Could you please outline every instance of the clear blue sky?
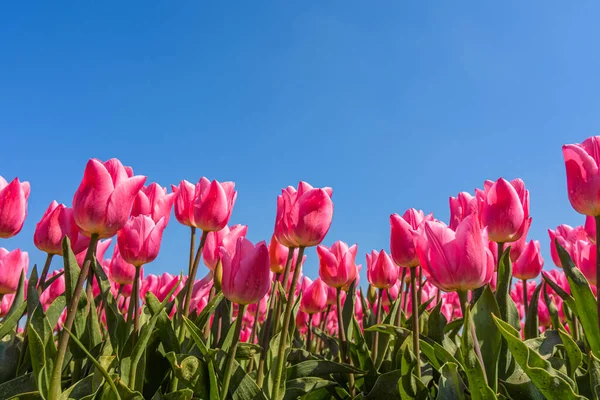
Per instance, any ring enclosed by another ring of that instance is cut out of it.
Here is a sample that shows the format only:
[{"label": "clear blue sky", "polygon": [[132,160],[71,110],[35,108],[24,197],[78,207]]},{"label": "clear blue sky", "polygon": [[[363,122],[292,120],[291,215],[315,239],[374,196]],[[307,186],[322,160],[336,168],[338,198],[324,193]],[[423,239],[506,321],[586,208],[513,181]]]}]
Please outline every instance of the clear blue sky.
[{"label": "clear blue sky", "polygon": [[[70,204],[88,158],[117,158],[165,187],[182,179],[197,181],[203,175],[211,179],[235,181],[239,194],[231,222],[248,224],[250,240],[269,239],[273,227],[276,197],[281,188],[305,180],[316,186],[333,186],[335,214],[325,245],[339,239],[358,244],[361,263],[367,250],[389,247],[389,214],[415,206],[446,221],[448,217],[448,196],[482,186],[485,179],[522,177],[530,191],[533,222],[530,237],[542,240],[547,265],[551,265],[546,229],[562,223],[579,224],[584,220],[568,204],[561,144],[582,141],[600,129],[600,54],[598,48],[600,5],[582,0],[575,5],[557,1],[462,2],[425,1],[225,2],[141,1],[25,2],[11,1],[0,7],[0,176],[29,180],[32,188],[27,222],[19,237],[0,241],[0,246],[30,250],[32,263],[43,263],[43,256],[31,243],[35,225],[52,199]],[[187,268],[188,230],[173,219],[165,234],[161,255],[146,272],[176,271]],[[307,263],[308,275],[316,277],[318,262],[312,250]]]}]

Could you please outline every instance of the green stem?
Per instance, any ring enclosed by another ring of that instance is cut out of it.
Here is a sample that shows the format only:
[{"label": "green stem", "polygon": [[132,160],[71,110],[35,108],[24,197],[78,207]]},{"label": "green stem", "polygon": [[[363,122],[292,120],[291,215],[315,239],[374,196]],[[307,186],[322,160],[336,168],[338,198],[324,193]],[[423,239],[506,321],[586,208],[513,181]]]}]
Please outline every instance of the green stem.
[{"label": "green stem", "polygon": [[70,302],[67,309],[67,316],[60,337],[58,341],[57,352],[50,380],[50,384],[48,396],[48,400],[59,400],[62,391],[61,384],[61,378],[62,368],[66,353],[70,336],[69,332],[72,327],[75,317],[79,300],[83,291],[83,287],[92,263],[99,237],[94,233],[91,237],[88,249]]},{"label": "green stem", "polygon": [[136,342],[139,331],[139,285],[141,266],[136,268],[136,270],[133,284],[132,293],[130,298],[130,302],[133,302],[133,326],[132,343],[132,347],[134,347]]},{"label": "green stem", "polygon": [[243,315],[246,307],[246,305],[240,304],[236,321],[235,329],[231,346],[229,350],[228,358],[226,366],[223,377],[223,384],[221,394],[221,399],[226,399],[228,394],[229,384],[230,384],[231,374],[234,362],[240,334],[243,319]]},{"label": "green stem", "polygon": [[[341,298],[341,288],[337,288],[336,299],[336,305],[338,320],[338,331],[340,346],[340,354],[342,363],[347,363],[351,365],[352,363],[347,351],[347,338],[343,318]],[[350,373],[348,376],[349,384],[350,395],[354,398],[354,374]]]},{"label": "green stem", "polygon": [[[398,302],[400,302],[398,310],[396,314],[395,321],[395,326],[400,326],[403,306],[403,300],[404,296],[403,293],[399,293],[396,300]],[[407,270],[406,268],[402,268],[400,291],[402,291],[403,287],[403,284],[406,276]]]},{"label": "green stem", "polygon": [[[324,333],[327,319],[327,317],[329,314],[331,309],[331,305],[327,305],[327,307],[325,311],[321,313],[321,323],[319,328],[322,333]],[[315,352],[319,353],[321,346],[325,344],[323,340],[317,340],[317,342]]]},{"label": "green stem", "polygon": [[49,253],[48,252],[46,259],[40,278],[38,282],[38,295],[42,296],[41,295],[45,289],[44,287],[48,274],[51,263],[52,260],[54,255]]},{"label": "green stem", "polygon": [[285,352],[287,345],[288,334],[287,334],[293,308],[294,304],[294,295],[296,287],[300,274],[302,260],[304,252],[304,247],[299,247],[296,264],[289,292],[289,296],[286,305],[278,352],[277,362],[275,366],[275,373],[273,379],[273,386],[271,399],[279,399],[280,380],[281,380],[283,370],[285,363]]},{"label": "green stem", "polygon": [[524,314],[524,320],[526,323],[527,319],[528,304],[527,291],[527,280],[525,279],[522,280],[523,294]]},{"label": "green stem", "polygon": [[410,268],[412,304],[413,336],[413,351],[414,349],[417,364],[415,370],[417,378],[420,379],[421,377],[421,367],[420,352],[419,333],[420,329],[419,324],[418,308],[418,304],[416,282],[417,275],[416,267]]},{"label": "green stem", "polygon": [[[293,255],[295,251],[295,248],[288,248],[288,257],[286,262],[286,266],[283,275],[282,286],[286,292],[288,283],[291,270]],[[281,315],[283,305],[283,301],[275,299],[276,304],[274,316]],[[271,337],[277,333],[279,324],[276,324],[270,327],[270,333]]]},{"label": "green stem", "polygon": [[497,277],[496,284],[499,285],[500,281],[501,278],[499,274],[500,272],[500,265],[502,256],[504,249],[504,243],[498,242],[497,245],[497,260],[496,271]]},{"label": "green stem", "polygon": [[418,290],[417,299],[418,304],[421,304],[422,294],[423,281],[422,278],[422,269],[419,265],[418,268],[418,280],[419,286]]},{"label": "green stem", "polygon": [[312,337],[312,324],[313,314],[309,314],[308,326],[307,335],[307,350],[310,354],[311,351]]},{"label": "green stem", "polygon": [[[488,383],[486,371],[485,366],[476,334],[475,327],[473,323],[469,320],[470,331],[474,344],[474,349],[477,357],[482,369],[485,382]],[[468,295],[468,291],[457,291],[459,298],[463,315],[464,319],[466,316],[467,307],[469,306]],[[495,381],[493,386],[495,387]]]},{"label": "green stem", "polygon": [[[380,288],[378,292],[378,302],[376,314],[376,324],[380,324],[381,322],[381,318],[383,307],[382,303],[383,295],[383,289]],[[377,360],[378,347],[379,337],[379,332],[375,330],[373,345],[372,358],[373,360]],[[400,312],[398,312],[399,316]]]}]

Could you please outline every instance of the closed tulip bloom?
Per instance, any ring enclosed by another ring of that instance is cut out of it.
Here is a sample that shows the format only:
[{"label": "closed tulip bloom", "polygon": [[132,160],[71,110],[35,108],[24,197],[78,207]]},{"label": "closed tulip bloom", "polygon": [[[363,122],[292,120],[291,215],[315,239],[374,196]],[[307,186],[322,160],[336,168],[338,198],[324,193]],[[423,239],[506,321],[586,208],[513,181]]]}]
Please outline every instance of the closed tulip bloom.
[{"label": "closed tulip bloom", "polygon": [[584,275],[590,284],[597,285],[596,272],[596,259],[597,261],[596,245],[588,241],[579,240],[576,244],[575,259],[573,260]]},{"label": "closed tulip bloom", "polygon": [[281,195],[277,199],[277,212],[274,232],[278,241],[286,247],[307,247],[319,245],[326,235],[331,225],[333,214],[332,189],[328,187],[322,188],[314,188],[306,182],[300,182],[297,190],[291,186],[283,190]]},{"label": "closed tulip bloom", "polygon": [[327,305],[330,306],[335,306],[336,304],[336,297],[337,295],[336,288],[332,287],[327,285]]},{"label": "closed tulip bloom", "polygon": [[424,220],[428,220],[432,217],[425,217],[424,212],[414,209],[409,209],[401,216],[393,213],[390,217],[390,224],[391,228],[390,243],[391,256],[396,265],[410,268],[415,267],[419,264],[415,246],[415,239],[418,234],[418,230]]},{"label": "closed tulip bloom", "polygon": [[557,227],[556,230],[549,230],[551,256],[554,263],[557,267],[562,268],[562,264],[555,243],[556,240],[565,249],[572,259],[575,259],[575,248],[578,241],[587,239],[587,235],[583,227],[579,226],[574,228],[564,224]]},{"label": "closed tulip bloom", "polygon": [[62,246],[62,241],[65,236],[69,237],[71,243],[76,241],[79,233],[78,228],[75,222],[72,209],[67,207],[63,204],[59,204],[53,200],[41,219],[37,224],[34,236],[34,243],[37,248],[49,254],[59,255],[63,255]]},{"label": "closed tulip bloom", "polygon": [[525,280],[536,278],[542,271],[544,263],[541,253],[539,241],[532,241],[534,240],[528,242],[524,250],[519,257],[513,264],[513,276],[518,279]]},{"label": "closed tulip bloom", "polygon": [[171,193],[167,194],[167,190],[156,183],[151,183],[148,187],[143,187],[137,194],[133,203],[131,214],[131,216],[144,215],[148,215],[157,223],[161,218],[165,218],[166,224],[169,221],[172,207],[176,193]]},{"label": "closed tulip bloom", "polygon": [[267,245],[264,241],[254,245],[247,239],[240,237],[237,241],[235,253],[232,257],[224,247],[221,254],[223,269],[222,291],[225,297],[236,304],[243,304],[245,305],[258,302],[267,294],[270,284],[270,278],[269,257]]},{"label": "closed tulip bloom", "polygon": [[327,291],[326,286],[323,281],[319,278],[318,278],[303,290],[300,308],[303,311],[309,314],[313,314],[318,313],[324,311],[327,305]]},{"label": "closed tulip bloom", "polygon": [[118,159],[111,159],[103,163],[96,159],[90,159],[87,164],[82,181],[74,196],[73,201],[74,219],[81,230],[87,237],[96,234],[101,238],[107,238],[116,234],[126,223],[129,217],[134,199],[146,180],[145,176],[132,176],[132,171],[122,165]]},{"label": "closed tulip bloom", "polygon": [[393,262],[386,252],[382,250],[378,252],[374,250],[369,254],[367,254],[367,275],[369,283],[374,287],[381,289],[387,289],[394,285],[398,281],[399,269]]},{"label": "closed tulip bloom", "polygon": [[114,251],[113,256],[110,262],[109,266],[110,276],[111,280],[121,285],[129,285],[133,284],[136,270],[135,266],[125,261],[119,252],[119,247],[117,246]]},{"label": "closed tulip bloom", "polygon": [[476,289],[490,282],[494,271],[494,263],[492,254],[487,246],[487,242],[477,216],[473,214],[464,219],[459,225],[455,232],[442,223],[429,221],[425,222],[424,233],[417,240],[417,249],[419,260],[425,274],[430,282],[441,290],[448,291],[463,291]]},{"label": "closed tulip bloom", "polygon": [[[510,258],[513,263],[517,260],[523,251],[524,251],[527,244],[527,235],[529,231],[531,224],[531,217],[525,223],[524,230],[522,235],[519,239],[515,241],[510,244],[510,255],[509,253]],[[497,245],[494,246],[495,250],[495,253],[497,253]]]},{"label": "closed tulip bloom", "polygon": [[591,216],[586,216],[586,218],[584,228],[589,240],[593,243],[596,243],[596,225],[595,218]]},{"label": "closed tulip bloom", "polygon": [[29,182],[20,182],[17,177],[9,183],[0,175],[0,238],[9,238],[18,234],[22,229],[27,213],[28,198],[30,193],[30,186]]},{"label": "closed tulip bloom", "polygon": [[230,255],[234,253],[238,238],[246,236],[248,228],[246,225],[235,225],[231,227],[225,227],[219,231],[209,232],[207,236],[203,251],[203,260],[205,264],[210,270],[214,270],[217,265],[220,258],[220,247],[224,247]]},{"label": "closed tulip bloom", "polygon": [[335,288],[342,288],[356,278],[356,270],[355,259],[358,248],[356,244],[349,247],[347,244],[341,241],[336,241],[329,250],[326,246],[318,246],[317,251],[320,266],[319,273],[322,280],[329,286]]},{"label": "closed tulip bloom", "polygon": [[214,180],[211,182],[207,179],[203,177],[196,185],[193,209],[194,220],[195,226],[204,231],[218,231],[224,228],[228,222],[238,193],[235,191],[233,182],[224,182],[220,183]]},{"label": "closed tulip bloom", "polygon": [[449,227],[454,230],[462,220],[473,213],[477,211],[477,199],[469,193],[465,192],[459,192],[456,198],[452,197],[449,198],[450,212],[450,220]]},{"label": "closed tulip bloom", "polygon": [[483,202],[481,219],[484,227],[487,227],[489,239],[495,242],[500,243],[512,242],[518,240],[524,233],[529,215],[529,191],[525,189],[524,182],[518,178],[510,182],[500,177],[496,182],[486,182],[485,187],[485,197]]},{"label": "closed tulip bloom", "polygon": [[594,216],[600,215],[600,172],[598,167],[600,159],[600,136],[594,136],[587,139],[581,144],[568,144],[563,146],[562,150],[566,168],[568,195],[572,207],[578,212],[585,215]]},{"label": "closed tulip bloom", "polygon": [[270,267],[273,272],[277,274],[281,274],[284,272],[286,264],[289,251],[294,251],[278,242],[274,234],[270,242],[269,247]]},{"label": "closed tulip bloom", "polygon": [[153,261],[158,255],[163,233],[167,223],[163,217],[156,224],[150,216],[140,215],[130,219],[123,228],[118,233],[118,245],[120,254],[125,261],[138,267]]},{"label": "closed tulip bloom", "polygon": [[179,223],[191,227],[196,227],[194,221],[193,208],[195,192],[195,185],[183,179],[178,186],[172,185],[172,189],[175,194],[174,209],[175,216]]},{"label": "closed tulip bloom", "polygon": [[24,252],[19,249],[16,249],[10,252],[4,248],[0,248],[0,294],[2,295],[15,293],[17,290],[20,278],[22,272],[27,273],[29,262],[28,252]]}]

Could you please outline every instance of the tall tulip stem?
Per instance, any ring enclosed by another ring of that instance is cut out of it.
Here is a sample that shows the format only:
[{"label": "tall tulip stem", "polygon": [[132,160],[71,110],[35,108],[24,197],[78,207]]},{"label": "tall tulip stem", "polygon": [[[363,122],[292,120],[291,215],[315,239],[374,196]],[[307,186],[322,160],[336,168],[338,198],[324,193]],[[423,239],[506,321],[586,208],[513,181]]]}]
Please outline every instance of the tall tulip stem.
[{"label": "tall tulip stem", "polygon": [[78,305],[89,270],[95,254],[96,248],[99,238],[97,234],[92,234],[87,252],[77,281],[74,290],[72,297],[67,309],[67,315],[58,343],[57,352],[51,376],[48,397],[49,400],[58,400],[61,395],[61,379],[62,369],[69,341],[69,331],[71,330],[77,310]]},{"label": "tall tulip stem", "polygon": [[500,283],[500,266],[501,260],[504,250],[504,243],[498,242],[497,245],[497,261],[496,270],[497,278],[496,282]]},{"label": "tall tulip stem", "polygon": [[132,292],[130,299],[130,308],[133,314],[133,324],[132,343],[132,347],[135,346],[136,341],[139,330],[139,285],[141,266],[136,268],[135,275],[133,283]]},{"label": "tall tulip stem", "polygon": [[417,364],[416,365],[416,374],[418,379],[422,378],[421,377],[421,365],[420,354],[419,331],[420,330],[419,323],[418,308],[417,291],[416,282],[417,274],[416,267],[410,268],[412,304],[413,335],[413,351],[414,349]]},{"label": "tall tulip stem", "polygon": [[277,362],[275,366],[275,374],[273,380],[273,389],[271,399],[279,399],[280,382],[286,359],[284,361],[288,335],[287,333],[291,318],[291,316],[294,304],[294,295],[296,287],[300,274],[302,260],[304,252],[304,247],[299,247],[296,264],[290,288],[285,310],[283,324],[281,332],[280,344],[279,345]]},{"label": "tall tulip stem", "polygon": [[40,295],[43,293],[45,284],[48,274],[51,263],[52,260],[54,255],[49,253],[48,252],[46,259],[38,284],[38,294]]},{"label": "tall tulip stem", "polygon": [[221,399],[226,399],[228,392],[231,375],[237,349],[242,325],[243,316],[247,305],[239,304],[238,315],[236,321],[235,329],[231,346],[229,352],[226,366],[223,377],[223,383],[221,393]]},{"label": "tall tulip stem", "polygon": [[306,347],[308,352],[311,352],[312,336],[312,326],[313,314],[309,314],[308,322],[307,339],[307,343]]},{"label": "tall tulip stem", "polygon": [[[376,324],[380,324],[381,322],[383,306],[383,289],[380,288],[378,291],[378,301],[376,315]],[[378,347],[379,337],[379,332],[375,331],[373,343],[372,358],[373,360],[377,360]],[[399,311],[397,314],[401,314]]]},{"label": "tall tulip stem", "polygon": [[525,279],[522,280],[523,293],[522,298],[523,298],[524,312],[524,317],[525,323],[527,320],[528,305],[527,286],[527,280]]},{"label": "tall tulip stem", "polygon": [[[474,348],[476,355],[484,373],[483,372],[483,377],[486,383],[488,383],[486,371],[481,351],[476,334],[475,327],[473,323],[469,323],[471,335],[473,339],[474,344]],[[460,301],[461,308],[463,315],[463,319],[466,315],[466,311],[469,306],[468,291],[457,291],[458,296]]]}]

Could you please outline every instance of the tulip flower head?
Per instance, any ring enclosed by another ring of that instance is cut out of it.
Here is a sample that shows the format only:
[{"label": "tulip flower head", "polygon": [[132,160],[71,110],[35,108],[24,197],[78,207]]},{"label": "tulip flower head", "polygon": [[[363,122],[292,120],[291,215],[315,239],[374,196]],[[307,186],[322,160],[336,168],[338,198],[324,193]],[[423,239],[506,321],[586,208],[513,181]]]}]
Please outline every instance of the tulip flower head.
[{"label": "tulip flower head", "polygon": [[165,218],[166,223],[168,223],[176,193],[171,193],[167,194],[167,190],[156,183],[152,183],[146,187],[142,187],[135,197],[132,208],[131,216],[146,215],[150,216],[156,224],[161,218]]},{"label": "tulip flower head", "polygon": [[426,220],[431,220],[432,216],[425,216],[423,212],[415,209],[409,209],[401,216],[393,213],[390,217],[390,224],[391,228],[390,243],[391,255],[394,262],[399,266],[412,268],[419,265],[415,244],[415,239],[419,234],[419,230],[422,224]]},{"label": "tulip flower head", "polygon": [[0,238],[9,238],[18,234],[22,229],[27,213],[27,208],[30,191],[30,186],[29,182],[20,182],[17,177],[9,183],[0,175]]},{"label": "tulip flower head", "polygon": [[587,139],[582,144],[568,144],[563,146],[562,150],[565,163],[567,180],[567,185],[569,200],[573,208],[579,213],[590,216],[596,216],[600,215],[600,172],[599,168],[600,156],[600,136],[594,136]]},{"label": "tulip flower head", "polygon": [[114,251],[114,253],[109,265],[109,276],[111,280],[121,285],[129,285],[133,284],[134,280],[136,267],[132,264],[125,261],[119,252],[119,247],[117,246]]},{"label": "tulip flower head", "polygon": [[225,297],[236,304],[241,304],[245,305],[259,302],[268,292],[270,285],[270,279],[269,256],[267,247],[265,242],[260,242],[254,245],[247,239],[241,237],[237,239],[235,253],[231,256],[223,246],[221,249],[221,255],[223,267],[223,271],[222,290]]},{"label": "tulip flower head", "polygon": [[315,314],[324,311],[327,305],[327,289],[325,284],[319,277],[315,281],[310,284],[303,290],[303,294],[300,306],[301,310],[309,314]]},{"label": "tulip flower head", "polygon": [[317,251],[320,265],[319,274],[322,280],[329,286],[335,288],[342,288],[353,281],[356,277],[356,268],[355,259],[358,248],[356,244],[349,247],[347,244],[341,241],[337,241],[329,248],[321,245],[317,247]]},{"label": "tulip flower head", "polygon": [[549,229],[548,231],[550,239],[550,247],[552,260],[557,267],[562,268],[562,264],[556,246],[556,240],[565,249],[572,259],[576,259],[575,249],[576,251],[576,243],[581,240],[586,240],[587,236],[584,228],[580,226],[575,228],[563,224],[557,227],[555,231]]},{"label": "tulip flower head", "polygon": [[456,198],[452,197],[449,198],[450,212],[450,220],[449,227],[454,230],[456,229],[458,225],[463,219],[477,211],[478,207],[477,200],[474,196],[466,192],[459,192]]},{"label": "tulip flower head", "polygon": [[9,294],[14,294],[17,290],[20,278],[22,272],[27,273],[29,262],[28,252],[24,252],[19,249],[16,249],[10,252],[4,248],[0,248],[0,294],[4,295]]},{"label": "tulip flower head", "polygon": [[543,269],[544,261],[541,254],[540,245],[539,241],[529,241],[524,250],[519,257],[513,264],[513,276],[518,279],[524,280],[533,279],[537,277]]},{"label": "tulip flower head", "polygon": [[66,235],[72,243],[76,242],[79,234],[79,231],[74,219],[73,210],[67,207],[63,204],[59,204],[55,201],[52,202],[45,212],[41,220],[37,223],[34,235],[34,243],[37,248],[49,254],[58,255],[63,255],[62,244],[62,240]]},{"label": "tulip flower head", "polygon": [[379,252],[373,250],[371,254],[367,254],[367,275],[370,285],[379,289],[387,289],[394,285],[398,281],[399,273],[399,269],[393,262],[387,253],[383,249]]},{"label": "tulip flower head", "polygon": [[500,243],[513,242],[519,239],[529,227],[529,191],[525,189],[524,182],[518,178],[510,182],[500,177],[496,182],[487,181],[485,184],[485,193],[482,206],[481,219],[483,226],[487,228],[489,239],[495,242]]},{"label": "tulip flower head", "polygon": [[247,233],[248,227],[245,225],[236,225],[231,227],[225,227],[219,231],[209,232],[207,236],[203,251],[203,259],[205,264],[210,270],[214,270],[220,259],[220,247],[224,247],[229,254],[233,254],[235,250],[238,237],[245,237]]},{"label": "tulip flower head", "polygon": [[166,221],[163,217],[156,224],[151,217],[144,215],[139,215],[130,219],[118,233],[118,242],[119,252],[125,261],[138,267],[153,261],[158,255],[162,238],[163,232],[166,226]]}]

